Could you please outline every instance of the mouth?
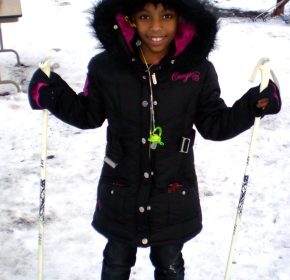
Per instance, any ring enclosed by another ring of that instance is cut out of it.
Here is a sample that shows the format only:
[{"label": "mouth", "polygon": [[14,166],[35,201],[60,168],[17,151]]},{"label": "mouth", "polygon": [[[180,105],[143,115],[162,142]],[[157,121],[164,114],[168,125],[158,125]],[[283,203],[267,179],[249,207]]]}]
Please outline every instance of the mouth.
[{"label": "mouth", "polygon": [[163,40],[165,38],[163,37],[151,37],[150,39],[154,42],[159,42]]},{"label": "mouth", "polygon": [[151,44],[155,46],[160,46],[158,45],[162,44],[165,39],[165,36],[156,36],[152,37],[154,36],[149,36],[148,39],[150,40]]}]

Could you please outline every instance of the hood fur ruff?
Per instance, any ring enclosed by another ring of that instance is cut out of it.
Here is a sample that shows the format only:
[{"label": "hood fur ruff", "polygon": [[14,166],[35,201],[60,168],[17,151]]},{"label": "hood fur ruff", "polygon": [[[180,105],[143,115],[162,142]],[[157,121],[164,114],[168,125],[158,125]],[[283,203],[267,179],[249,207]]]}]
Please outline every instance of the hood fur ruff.
[{"label": "hood fur ruff", "polygon": [[117,59],[124,58],[134,55],[133,51],[137,36],[135,30],[124,20],[124,16],[130,14],[136,6],[148,2],[167,4],[175,9],[182,19],[182,27],[179,27],[179,34],[175,40],[175,46],[176,48],[174,56],[180,58],[185,64],[189,57],[191,61],[200,61],[206,58],[211,50],[213,49],[218,28],[217,19],[212,13],[207,10],[203,4],[198,0],[109,0],[101,0],[92,8],[91,13],[92,17],[91,24],[95,32],[95,36],[100,42],[102,47],[110,53]]}]

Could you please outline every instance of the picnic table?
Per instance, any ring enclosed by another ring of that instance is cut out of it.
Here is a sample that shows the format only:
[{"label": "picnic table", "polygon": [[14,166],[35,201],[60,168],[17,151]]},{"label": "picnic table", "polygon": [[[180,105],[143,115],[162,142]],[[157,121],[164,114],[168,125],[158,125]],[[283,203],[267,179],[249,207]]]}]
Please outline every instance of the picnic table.
[{"label": "picnic table", "polygon": [[[4,47],[2,33],[1,25],[2,23],[6,23],[17,22],[18,20],[22,15],[21,5],[20,0],[0,0],[0,53],[5,52],[11,52],[15,54],[17,59],[17,63],[16,66],[21,66],[19,54],[15,50],[11,49],[5,49]],[[0,84],[8,84],[8,83],[12,84],[16,86],[19,93],[21,91],[19,86],[16,82],[9,80],[1,80],[1,75],[0,77]]]}]

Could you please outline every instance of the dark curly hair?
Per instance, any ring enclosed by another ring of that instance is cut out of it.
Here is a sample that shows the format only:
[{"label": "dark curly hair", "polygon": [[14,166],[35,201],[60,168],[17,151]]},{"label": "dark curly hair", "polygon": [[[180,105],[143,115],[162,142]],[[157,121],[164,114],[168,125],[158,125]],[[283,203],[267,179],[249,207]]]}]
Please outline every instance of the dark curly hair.
[{"label": "dark curly hair", "polygon": [[[177,4],[176,5],[176,1],[168,0],[130,0],[132,1],[127,1],[127,3],[122,6],[124,7],[121,8],[124,13],[125,14],[130,18],[137,12],[143,10],[144,6],[148,3],[151,3],[155,5],[161,4],[163,5],[165,9],[173,10],[178,14],[180,10]],[[183,0],[179,0],[181,1]]]}]

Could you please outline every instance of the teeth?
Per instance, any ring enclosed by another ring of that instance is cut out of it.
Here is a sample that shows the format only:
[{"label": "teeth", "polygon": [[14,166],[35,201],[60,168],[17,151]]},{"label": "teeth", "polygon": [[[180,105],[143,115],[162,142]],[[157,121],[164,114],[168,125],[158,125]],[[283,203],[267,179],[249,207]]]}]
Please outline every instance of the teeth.
[{"label": "teeth", "polygon": [[154,37],[150,39],[153,40],[151,41],[158,42],[160,41],[164,38],[160,37]]}]

